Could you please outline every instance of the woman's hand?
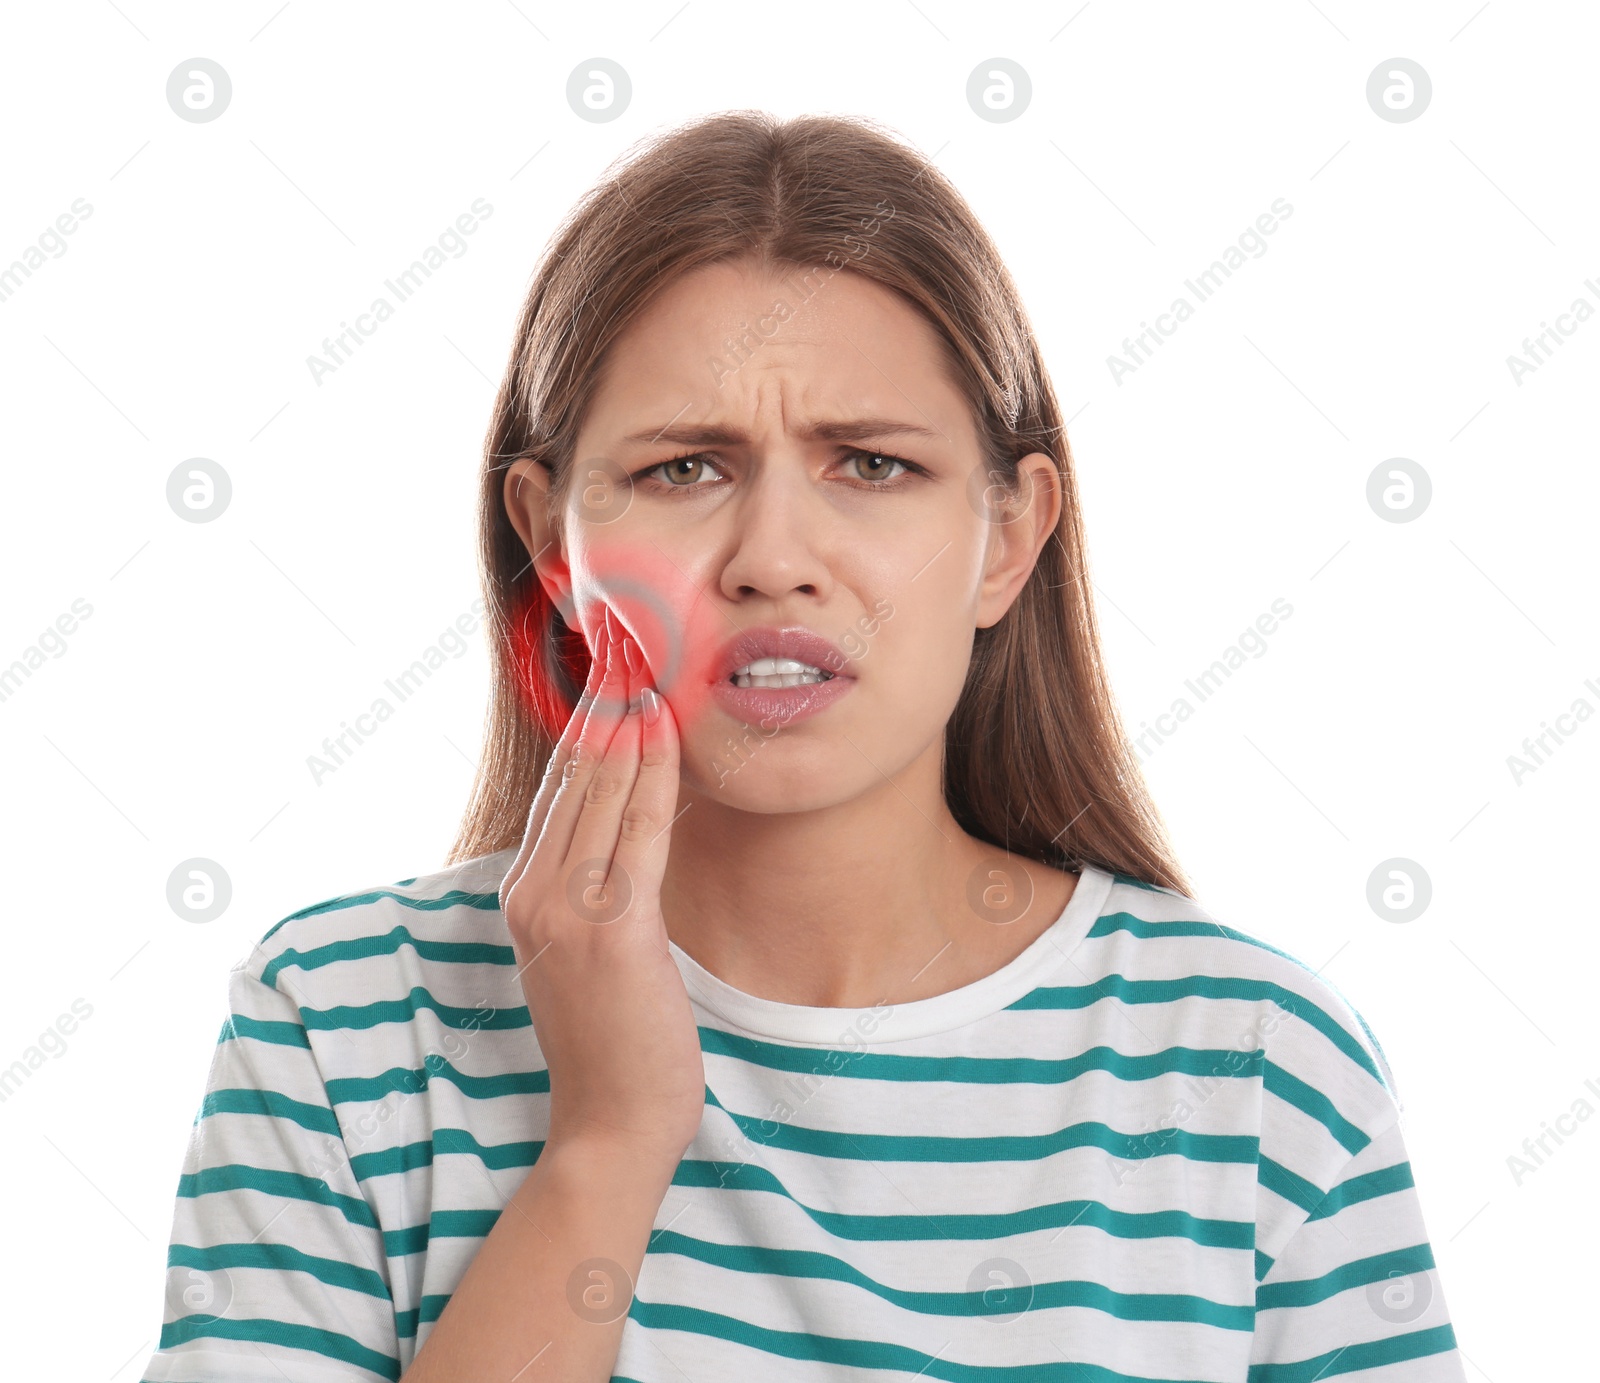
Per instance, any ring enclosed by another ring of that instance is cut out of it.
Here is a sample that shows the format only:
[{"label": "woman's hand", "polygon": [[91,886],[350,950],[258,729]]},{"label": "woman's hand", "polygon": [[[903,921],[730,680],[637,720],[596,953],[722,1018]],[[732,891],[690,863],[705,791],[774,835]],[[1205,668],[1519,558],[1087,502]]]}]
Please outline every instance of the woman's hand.
[{"label": "woman's hand", "polygon": [[[679,738],[671,709],[652,689],[640,650],[608,610],[587,687],[552,756],[531,808],[523,843],[501,887],[500,898],[536,1036],[551,1076],[549,1143],[582,1142],[677,1162],[693,1140],[704,1112],[704,1070],[698,1032],[681,974],[671,956],[659,899],[679,784]],[[641,711],[641,694],[660,708],[653,725]]]}]

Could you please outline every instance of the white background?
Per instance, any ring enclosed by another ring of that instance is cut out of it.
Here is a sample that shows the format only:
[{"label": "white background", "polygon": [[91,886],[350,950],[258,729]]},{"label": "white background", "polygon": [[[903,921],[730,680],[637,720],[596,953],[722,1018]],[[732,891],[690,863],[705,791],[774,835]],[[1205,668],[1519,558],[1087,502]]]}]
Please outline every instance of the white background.
[{"label": "white background", "polygon": [[[966,194],[1015,273],[1070,422],[1107,652],[1129,726],[1152,720],[1279,597],[1294,607],[1266,648],[1146,760],[1184,862],[1213,913],[1322,969],[1369,1021],[1397,1071],[1416,1180],[1470,1378],[1564,1376],[1590,1356],[1599,1119],[1580,1124],[1519,1186],[1506,1160],[1581,1100],[1600,1110],[1594,891],[1596,718],[1517,783],[1507,759],[1578,699],[1600,708],[1593,545],[1598,318],[1518,384],[1506,359],[1581,296],[1600,307],[1600,211],[1593,166],[1600,22],[1589,5],[1348,3],[815,4],[785,14],[744,4],[609,5],[598,15],[531,3],[190,6],[122,3],[12,7],[0,67],[6,145],[0,266],[21,257],[79,197],[93,214],[0,304],[6,502],[0,668],[82,599],[93,614],[0,705],[7,822],[0,1067],[20,1059],[77,999],[93,1013],[0,1105],[13,1285],[8,1373],[132,1381],[154,1347],[175,1181],[224,1009],[226,972],[277,919],[331,895],[438,869],[466,801],[488,687],[482,633],[320,785],[306,760],[463,614],[478,595],[473,517],[482,437],[522,296],[555,221],[628,143],[697,113],[727,107],[871,115],[910,137]],[[480,196],[494,214],[347,364],[315,384],[307,360]],[[1115,381],[1106,360],[1280,197],[1294,209],[1268,243],[1134,373]],[[199,55],[231,74],[232,105],[210,124],[180,121],[165,100],[169,73]],[[568,73],[598,55],[629,71],[633,102],[611,123],[582,121],[566,103]],[[225,468],[234,497],[219,521],[187,524],[167,504],[168,474],[194,456]],[[968,74],[999,55],[1028,69],[1033,99],[1020,119],[992,124],[967,105]],[[167,905],[168,875],[196,855],[224,866],[234,894],[221,918],[196,926]],[[1392,124],[1367,105],[1368,74],[1395,55],[1423,65],[1434,92],[1421,118]],[[1422,917],[1396,925],[1368,907],[1368,875],[1397,855],[1422,865],[1434,892]],[[1367,504],[1368,475],[1395,456],[1424,468],[1434,495],[1420,519],[1387,523]]]}]

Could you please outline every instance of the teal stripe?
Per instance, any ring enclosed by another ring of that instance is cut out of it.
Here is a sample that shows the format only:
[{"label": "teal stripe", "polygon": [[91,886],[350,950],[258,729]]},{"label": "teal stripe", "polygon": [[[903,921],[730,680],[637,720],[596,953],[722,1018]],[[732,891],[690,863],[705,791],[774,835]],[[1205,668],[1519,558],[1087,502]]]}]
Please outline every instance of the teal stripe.
[{"label": "teal stripe", "polygon": [[[1104,937],[1120,930],[1141,939],[1158,939],[1165,936],[1209,936],[1214,934],[1261,949],[1290,962],[1325,986],[1341,1000],[1352,1013],[1372,1047],[1387,1061],[1386,1056],[1374,1033],[1360,1012],[1333,982],[1313,969],[1298,957],[1256,937],[1216,922],[1195,920],[1160,922],[1138,918],[1131,914],[1120,912],[1102,915],[1086,935],[1091,938]],[[1368,1070],[1388,1088],[1387,1083],[1374,1066]]]},{"label": "teal stripe", "polygon": [[998,1316],[1063,1307],[1089,1308],[1126,1321],[1176,1321],[1196,1323],[1249,1332],[1253,1327],[1255,1308],[1251,1305],[1231,1305],[1192,1295],[1118,1292],[1098,1283],[1079,1280],[1040,1282],[1026,1287],[990,1288],[967,1292],[913,1291],[887,1287],[833,1256],[814,1251],[712,1243],[664,1228],[652,1237],[648,1252],[677,1254],[730,1271],[784,1278],[848,1283],[902,1309],[924,1315],[950,1317]]},{"label": "teal stripe", "polygon": [[[263,968],[263,981],[273,985],[279,971],[292,966],[303,971],[309,971],[333,964],[396,954],[407,946],[423,959],[442,963],[508,965],[515,963],[512,945],[487,942],[439,940],[428,936],[417,937],[404,925],[397,925],[383,933],[335,940],[304,951],[291,947],[280,953]],[[434,908],[464,904],[478,906],[470,900],[487,896],[494,907],[498,908],[497,895],[458,895],[451,901],[445,900],[403,900],[413,907]]]},{"label": "teal stripe", "polygon": [[1457,1348],[1452,1326],[1446,1324],[1380,1340],[1349,1345],[1306,1360],[1277,1364],[1251,1364],[1247,1375],[1248,1383],[1311,1383],[1364,1369],[1374,1369],[1385,1365],[1448,1352]]},{"label": "teal stripe", "polygon": [[247,1087],[223,1087],[208,1091],[192,1124],[221,1113],[260,1115],[283,1119],[309,1131],[342,1139],[340,1127],[332,1109],[295,1100],[276,1091]]},{"label": "teal stripe", "polygon": [[376,1176],[399,1175],[412,1170],[432,1167],[434,1159],[434,1146],[430,1141],[417,1141],[369,1153],[352,1155],[348,1160],[352,1175],[358,1183]]},{"label": "teal stripe", "polygon": [[1213,999],[1272,1000],[1286,1011],[1300,1017],[1319,1030],[1349,1058],[1382,1084],[1382,1077],[1368,1052],[1350,1032],[1305,996],[1270,981],[1246,977],[1194,975],[1181,978],[1158,980],[1131,980],[1114,972],[1087,986],[1040,986],[1009,1006],[1009,1010],[1054,1009],[1068,1010],[1085,1008],[1107,997],[1131,1004],[1166,1003],[1190,997]]},{"label": "teal stripe", "polygon": [[456,1029],[514,1030],[531,1027],[531,1016],[524,1002],[513,1008],[490,1008],[487,1013],[481,1008],[446,1005],[435,999],[426,987],[413,986],[404,997],[357,1005],[341,1005],[325,1010],[301,1009],[301,1018],[308,1030],[365,1030],[386,1023],[410,1023],[423,1009],[433,1012],[443,1026]]},{"label": "teal stripe", "polygon": [[1187,936],[1217,937],[1246,944],[1265,951],[1291,963],[1300,970],[1333,989],[1332,985],[1300,958],[1255,936],[1212,920],[1182,920],[1162,921],[1145,919],[1126,912],[1104,913],[1086,935],[1095,939],[1120,932],[1142,939],[1158,939]]},{"label": "teal stripe", "polygon": [[430,1052],[423,1068],[394,1067],[376,1076],[330,1078],[325,1085],[331,1103],[336,1107],[344,1104],[380,1101],[395,1093],[416,1094],[427,1088],[435,1078],[444,1079],[470,1098],[487,1099],[510,1095],[547,1095],[551,1091],[548,1069],[512,1072],[491,1076],[474,1076],[461,1071],[442,1055]]},{"label": "teal stripe", "polygon": [[231,1013],[222,1028],[217,1042],[248,1037],[254,1040],[279,1046],[295,1047],[310,1050],[310,1043],[302,1024],[292,1021],[258,1020],[243,1014]]},{"label": "teal stripe", "polygon": [[321,1179],[296,1173],[254,1167],[247,1164],[228,1163],[180,1175],[177,1193],[178,1198],[195,1198],[212,1193],[248,1190],[279,1198],[317,1204],[338,1210],[349,1223],[365,1228],[377,1228],[377,1221],[369,1204],[363,1198],[334,1192]]},{"label": "teal stripe", "polygon": [[1359,1153],[1372,1141],[1370,1136],[1342,1115],[1327,1096],[1278,1065],[1267,1061],[1264,1084],[1267,1091],[1289,1103],[1326,1127],[1335,1139],[1351,1154]]},{"label": "teal stripe", "polygon": [[[1172,1047],[1151,1054],[1127,1055],[1107,1046],[1096,1046],[1070,1058],[983,1057],[923,1055],[872,1052],[864,1049],[804,1048],[784,1045],[740,1034],[701,1027],[701,1046],[705,1053],[726,1056],[763,1069],[896,1082],[940,1082],[966,1084],[1063,1084],[1090,1072],[1105,1072],[1127,1081],[1146,1080],[1169,1074],[1212,1075],[1221,1078],[1256,1076],[1261,1051]],[[1229,1067],[1231,1058],[1239,1069]]]},{"label": "teal stripe", "polygon": [[[1074,1200],[1044,1204],[1004,1213],[943,1214],[936,1217],[937,1238],[952,1240],[986,1240],[1074,1225],[1092,1227],[1120,1238],[1182,1237],[1204,1246],[1248,1251],[1254,1247],[1255,1222],[1199,1218],[1182,1211],[1129,1212],[1111,1209],[1097,1200]],[[775,1176],[757,1163],[738,1164],[686,1159],[676,1168],[672,1185],[693,1188],[720,1187],[740,1191],[769,1192],[787,1199],[834,1238],[862,1242],[929,1239],[930,1217],[924,1214],[861,1215],[821,1211],[797,1201]]]},{"label": "teal stripe", "polygon": [[960,1163],[983,1162],[1037,1161],[1058,1152],[1077,1147],[1095,1147],[1128,1161],[1163,1155],[1179,1155],[1192,1161],[1254,1163],[1258,1157],[1258,1140],[1255,1136],[1203,1134],[1177,1128],[1161,1131],[1172,1145],[1151,1149],[1144,1135],[1122,1133],[1099,1121],[1083,1121],[1045,1134],[980,1136],[902,1135],[815,1129],[785,1121],[747,1116],[727,1109],[707,1087],[706,1105],[721,1108],[753,1143],[816,1156],[856,1160]]},{"label": "teal stripe", "polygon": [[396,1313],[397,1335],[401,1338],[414,1338],[420,1323],[436,1323],[451,1299],[451,1294],[430,1294],[423,1296],[417,1308]]},{"label": "teal stripe", "polygon": [[169,1350],[193,1340],[220,1339],[255,1342],[308,1351],[339,1362],[359,1366],[388,1379],[398,1380],[402,1374],[399,1359],[366,1347],[348,1336],[321,1328],[262,1318],[243,1319],[190,1314],[162,1326],[159,1350]]},{"label": "teal stripe", "polygon": [[1423,1243],[1352,1261],[1316,1278],[1269,1284],[1257,1289],[1257,1309],[1263,1310],[1312,1305],[1351,1288],[1362,1287],[1394,1277],[1405,1277],[1435,1268],[1435,1262],[1429,1244]]},{"label": "teal stripe", "polygon": [[357,1182],[379,1176],[396,1174],[431,1165],[439,1155],[466,1155],[476,1157],[483,1166],[497,1170],[532,1168],[544,1146],[543,1140],[526,1140],[487,1145],[480,1142],[467,1130],[447,1127],[434,1130],[431,1139],[352,1156],[349,1163]]},{"label": "teal stripe", "polygon": [[232,1268],[246,1268],[277,1272],[303,1272],[328,1285],[354,1291],[393,1304],[392,1297],[384,1279],[375,1271],[340,1260],[308,1254],[298,1249],[280,1243],[221,1243],[201,1247],[174,1242],[169,1245],[167,1266],[191,1268],[209,1273]]},{"label": "teal stripe", "polygon": [[1218,936],[1229,939],[1228,930],[1220,923],[1197,920],[1154,921],[1123,911],[1102,913],[1086,935],[1086,939],[1101,939],[1121,932],[1139,939],[1161,939],[1185,936]]},{"label": "teal stripe", "polygon": [[1268,1157],[1262,1156],[1259,1160],[1259,1181],[1261,1185],[1303,1209],[1310,1210],[1325,1196],[1325,1191]]},{"label": "teal stripe", "polygon": [[470,1210],[466,1211],[435,1211],[427,1222],[405,1228],[385,1231],[383,1235],[385,1256],[392,1259],[426,1251],[432,1238],[485,1238],[492,1230],[502,1212],[497,1210]]},{"label": "teal stripe", "polygon": [[[1415,1188],[1409,1161],[1356,1176],[1334,1186],[1308,1213],[1307,1223],[1329,1218],[1351,1205]],[[1287,1180],[1278,1192],[1299,1204],[1314,1190],[1309,1182],[1293,1176],[1291,1188]],[[1275,1260],[1257,1251],[1256,1278],[1259,1283],[1264,1278]],[[1287,1179],[1292,1175],[1273,1164],[1274,1169]],[[1267,1184],[1268,1178],[1263,1176],[1263,1184]]]},{"label": "teal stripe", "polygon": [[1062,1358],[1062,1347],[1040,1350],[1046,1357],[1036,1364],[1009,1366],[968,1365],[900,1345],[765,1328],[733,1317],[693,1307],[641,1301],[636,1296],[628,1314],[646,1329],[682,1331],[728,1341],[776,1357],[820,1362],[842,1368],[894,1370],[948,1383],[981,1383],[985,1380],[1002,1380],[1006,1383],[1058,1383],[1068,1373],[1075,1383],[1156,1383],[1143,1376],[1136,1377],[1089,1364],[1069,1363]]},{"label": "teal stripe", "polygon": [[480,893],[453,889],[435,898],[413,898],[383,887],[339,896],[313,904],[290,914],[279,921],[261,938],[263,942],[289,922],[297,919],[325,914],[372,903],[382,899],[389,899],[403,906],[420,911],[439,911],[458,906],[464,906],[486,911],[499,911],[498,891]]},{"label": "teal stripe", "polygon": [[1386,1195],[1414,1188],[1414,1181],[1409,1161],[1353,1177],[1335,1186],[1308,1216],[1309,1221],[1328,1218],[1351,1205]]}]

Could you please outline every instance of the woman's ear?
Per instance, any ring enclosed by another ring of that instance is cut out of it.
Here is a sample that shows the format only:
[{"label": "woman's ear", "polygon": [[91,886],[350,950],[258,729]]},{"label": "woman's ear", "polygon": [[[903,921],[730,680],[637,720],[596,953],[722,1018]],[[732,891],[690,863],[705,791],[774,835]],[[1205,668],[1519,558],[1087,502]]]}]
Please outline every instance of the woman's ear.
[{"label": "woman's ear", "polygon": [[508,517],[527,551],[537,577],[547,596],[560,612],[569,627],[574,625],[575,613],[572,597],[572,577],[566,558],[561,549],[560,534],[551,524],[548,510],[551,474],[546,466],[530,458],[520,458],[507,467],[503,495]]},{"label": "woman's ear", "polygon": [[990,524],[989,555],[981,588],[977,627],[986,628],[996,624],[1007,612],[1031,574],[1043,545],[1054,536],[1062,508],[1061,476],[1055,461],[1048,454],[1035,452],[1018,461],[1018,492],[1014,500],[996,511]]}]

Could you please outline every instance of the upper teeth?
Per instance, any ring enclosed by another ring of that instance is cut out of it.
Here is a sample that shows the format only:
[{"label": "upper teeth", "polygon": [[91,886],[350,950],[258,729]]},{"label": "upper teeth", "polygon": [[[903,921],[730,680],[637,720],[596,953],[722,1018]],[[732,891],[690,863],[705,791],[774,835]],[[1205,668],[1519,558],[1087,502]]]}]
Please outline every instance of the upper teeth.
[{"label": "upper teeth", "polygon": [[793,659],[768,657],[756,660],[735,671],[732,676],[760,676],[809,673],[822,674],[822,670],[814,666]]}]

